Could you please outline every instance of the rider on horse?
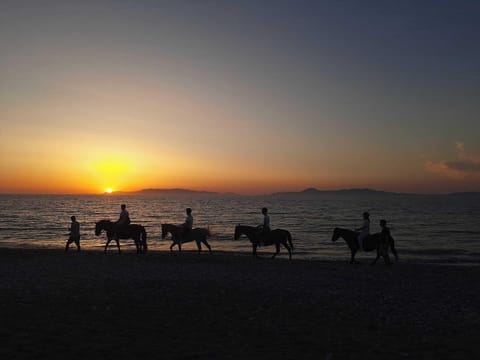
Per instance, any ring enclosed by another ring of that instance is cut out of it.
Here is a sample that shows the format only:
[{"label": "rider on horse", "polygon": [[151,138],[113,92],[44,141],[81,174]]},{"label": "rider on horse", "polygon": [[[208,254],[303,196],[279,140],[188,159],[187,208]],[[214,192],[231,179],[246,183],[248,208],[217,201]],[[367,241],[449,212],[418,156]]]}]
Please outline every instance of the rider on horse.
[{"label": "rider on horse", "polygon": [[186,237],[193,227],[193,222],[192,209],[190,208],[186,208],[186,215],[185,222],[181,225],[182,229],[182,237]]},{"label": "rider on horse", "polygon": [[126,205],[122,203],[121,208],[121,212],[119,218],[115,224],[115,232],[117,235],[121,233],[130,223],[130,220],[129,213],[126,209]]},{"label": "rider on horse", "polygon": [[263,220],[263,224],[258,226],[259,231],[257,233],[258,243],[260,243],[264,242],[263,239],[266,235],[267,236],[270,231],[270,218],[268,214],[268,209],[265,207],[262,208],[262,213],[264,217]]},{"label": "rider on horse", "polygon": [[359,250],[363,250],[363,242],[366,240],[370,233],[370,217],[369,219],[370,214],[367,212],[363,212],[363,217],[364,221],[362,227],[354,230],[357,231],[361,231],[360,232],[357,239],[358,240],[358,244]]}]

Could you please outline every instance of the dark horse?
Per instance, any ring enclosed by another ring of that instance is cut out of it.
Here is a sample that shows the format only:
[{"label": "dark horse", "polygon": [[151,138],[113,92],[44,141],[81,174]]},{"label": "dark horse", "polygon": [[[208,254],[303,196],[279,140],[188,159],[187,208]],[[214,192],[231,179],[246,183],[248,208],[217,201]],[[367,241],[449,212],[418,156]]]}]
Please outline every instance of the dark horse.
[{"label": "dark horse", "polygon": [[293,247],[291,235],[289,231],[281,229],[276,229],[262,235],[259,234],[260,230],[256,227],[250,226],[246,226],[239,225],[235,227],[234,239],[238,240],[242,234],[246,236],[251,241],[252,245],[253,255],[257,257],[256,250],[262,240],[264,245],[276,245],[276,251],[272,257],[274,259],[280,251],[280,243],[288,250],[290,260],[292,257]]},{"label": "dark horse", "polygon": [[121,252],[120,248],[119,239],[133,239],[135,242],[137,253],[147,252],[147,234],[144,227],[142,225],[132,224],[126,225],[123,230],[121,230],[117,237],[115,230],[115,223],[109,220],[102,220],[96,223],[95,232],[96,236],[99,236],[104,229],[106,232],[107,238],[107,242],[105,246],[104,251],[106,252],[109,244],[112,240],[116,241],[119,253]]},{"label": "dark horse", "polygon": [[191,230],[184,237],[181,232],[183,231],[181,227],[173,224],[161,224],[162,233],[161,238],[164,240],[169,232],[172,236],[172,240],[173,242],[170,247],[170,251],[173,251],[173,246],[177,245],[179,249],[179,252],[181,252],[181,247],[182,243],[185,243],[195,241],[197,245],[198,251],[200,253],[202,249],[201,248],[202,243],[207,247],[210,253],[212,252],[211,247],[207,241],[207,237],[211,236],[209,229],[205,228],[195,228]]},{"label": "dark horse", "polygon": [[[394,243],[393,238],[387,239],[384,238],[381,233],[377,233],[368,236],[363,242],[363,250],[368,252],[369,251],[377,250],[377,256],[371,265],[374,265],[381,255],[383,257],[386,264],[388,265],[392,264],[388,255],[388,250],[389,246],[394,252]],[[335,242],[340,237],[344,239],[350,249],[351,253],[351,257],[350,262],[352,264],[359,263],[354,259],[355,255],[359,249],[358,238],[359,233],[354,231],[337,227],[334,230],[332,238],[332,242]]]}]

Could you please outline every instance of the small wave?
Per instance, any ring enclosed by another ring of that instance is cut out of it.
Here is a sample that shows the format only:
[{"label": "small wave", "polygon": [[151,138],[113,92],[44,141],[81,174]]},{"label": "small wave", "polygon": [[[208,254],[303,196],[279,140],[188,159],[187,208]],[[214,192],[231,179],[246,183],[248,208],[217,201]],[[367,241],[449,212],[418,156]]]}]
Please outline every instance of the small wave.
[{"label": "small wave", "polygon": [[480,230],[450,230],[446,233],[457,234],[461,234],[476,235],[480,235]]},{"label": "small wave", "polygon": [[438,248],[416,249],[402,249],[396,249],[400,253],[414,255],[428,255],[432,256],[441,255],[461,255],[476,256],[480,256],[480,253],[476,252],[469,251],[464,249],[452,249]]}]

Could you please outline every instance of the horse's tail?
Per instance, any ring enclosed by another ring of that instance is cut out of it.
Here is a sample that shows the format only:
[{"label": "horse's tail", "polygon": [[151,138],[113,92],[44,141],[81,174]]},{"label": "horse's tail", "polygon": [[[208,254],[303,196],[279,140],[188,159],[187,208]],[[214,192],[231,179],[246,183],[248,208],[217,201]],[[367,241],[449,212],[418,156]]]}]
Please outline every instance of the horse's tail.
[{"label": "horse's tail", "polygon": [[206,233],[207,238],[212,236],[212,233],[210,229],[210,225],[207,225],[207,235]]},{"label": "horse's tail", "polygon": [[289,231],[287,231],[287,239],[292,251],[293,254],[293,251],[294,247],[292,241],[292,237]]}]

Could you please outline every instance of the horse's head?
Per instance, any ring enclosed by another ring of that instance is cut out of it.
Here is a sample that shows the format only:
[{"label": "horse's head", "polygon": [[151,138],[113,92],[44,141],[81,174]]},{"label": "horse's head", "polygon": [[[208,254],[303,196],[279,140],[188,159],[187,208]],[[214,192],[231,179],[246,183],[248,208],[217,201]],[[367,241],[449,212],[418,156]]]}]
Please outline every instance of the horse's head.
[{"label": "horse's head", "polygon": [[234,240],[238,240],[242,234],[240,227],[240,225],[238,225],[235,227]]},{"label": "horse's head", "polygon": [[167,227],[166,224],[161,224],[161,230],[162,230],[161,234],[161,238],[164,240],[166,237],[168,233]]},{"label": "horse's head", "polygon": [[114,226],[116,225],[109,220],[100,220],[100,221],[95,223],[95,235],[98,236],[101,234],[102,230],[108,231],[107,232],[107,233],[112,231]]},{"label": "horse's head", "polygon": [[333,232],[332,238],[332,242],[335,242],[340,236],[340,228],[336,227]]}]

